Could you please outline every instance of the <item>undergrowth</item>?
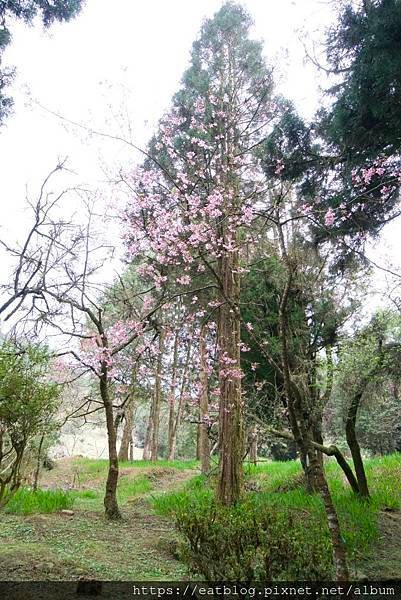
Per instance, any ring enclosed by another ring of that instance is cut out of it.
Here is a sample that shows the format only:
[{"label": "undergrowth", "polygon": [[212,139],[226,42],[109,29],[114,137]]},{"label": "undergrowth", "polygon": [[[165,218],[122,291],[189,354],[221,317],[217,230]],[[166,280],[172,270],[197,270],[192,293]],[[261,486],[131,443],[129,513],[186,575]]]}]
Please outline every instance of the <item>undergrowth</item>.
[{"label": "undergrowth", "polygon": [[74,503],[75,497],[73,493],[61,490],[40,490],[34,491],[28,488],[20,488],[9,501],[5,508],[5,512],[24,515],[36,513],[49,513],[59,511],[65,509],[71,509]]},{"label": "undergrowth", "polygon": [[[331,548],[323,505],[319,496],[308,494],[302,483],[300,463],[296,461],[281,462],[267,462],[257,465],[245,465],[246,478],[258,484],[260,491],[247,493],[243,500],[232,508],[216,507],[210,482],[201,475],[191,479],[182,491],[153,497],[155,511],[173,518],[184,539],[181,550],[183,560],[196,572],[210,579],[260,578],[281,579],[305,579],[326,578],[331,564]],[[369,502],[360,499],[353,494],[336,463],[327,463],[326,471],[329,484],[338,513],[349,559],[352,564],[368,552],[378,535],[378,511],[385,508],[401,509],[399,481],[401,476],[401,454],[366,460],[366,469],[372,497]]]}]

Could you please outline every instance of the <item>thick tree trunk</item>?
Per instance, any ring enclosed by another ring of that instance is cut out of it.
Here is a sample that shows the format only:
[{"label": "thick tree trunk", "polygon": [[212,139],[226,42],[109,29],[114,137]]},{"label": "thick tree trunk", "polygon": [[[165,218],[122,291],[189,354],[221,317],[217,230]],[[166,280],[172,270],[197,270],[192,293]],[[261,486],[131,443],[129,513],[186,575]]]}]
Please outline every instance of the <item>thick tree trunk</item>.
[{"label": "thick tree trunk", "polygon": [[357,415],[363,391],[354,395],[348,410],[346,425],[346,438],[352,457],[357,480],[358,481],[359,493],[362,497],[369,498],[369,492],[367,480],[360,448],[355,431]]},{"label": "thick tree trunk", "polygon": [[104,502],[106,517],[111,520],[116,520],[121,518],[121,514],[118,506],[117,497],[117,487],[119,474],[119,470],[117,448],[117,438],[114,420],[112,401],[109,394],[107,372],[107,367],[102,364],[102,374],[100,378],[100,391],[105,411],[108,441],[109,459],[109,465]]},{"label": "thick tree trunk", "polygon": [[150,459],[153,461],[157,461],[158,457],[159,437],[160,412],[161,406],[161,388],[162,364],[164,345],[164,333],[162,328],[159,335],[159,345],[155,376],[155,386],[152,411],[153,426],[151,434],[150,453]]},{"label": "thick tree trunk", "polygon": [[231,505],[240,499],[243,487],[243,424],[240,363],[240,321],[239,306],[240,298],[239,261],[238,250],[224,254],[220,260],[219,274],[222,287],[222,304],[219,311],[218,333],[219,355],[219,378],[220,396],[219,419],[219,474],[216,495],[218,501],[225,505]]},{"label": "thick tree trunk", "polygon": [[202,327],[200,333],[200,376],[201,392],[199,402],[199,414],[200,418],[199,431],[199,446],[201,466],[201,470],[202,474],[207,475],[210,470],[210,442],[208,432],[209,404],[208,373],[206,337],[204,327]]}]

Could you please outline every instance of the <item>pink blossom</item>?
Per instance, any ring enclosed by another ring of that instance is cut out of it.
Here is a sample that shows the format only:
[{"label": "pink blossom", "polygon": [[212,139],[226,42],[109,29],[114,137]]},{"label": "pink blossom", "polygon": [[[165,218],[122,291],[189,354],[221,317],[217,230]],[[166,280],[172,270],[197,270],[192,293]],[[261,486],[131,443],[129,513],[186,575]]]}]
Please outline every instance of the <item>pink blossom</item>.
[{"label": "pink blossom", "polygon": [[324,221],[326,226],[330,227],[333,225],[335,218],[335,214],[331,207],[326,212]]}]

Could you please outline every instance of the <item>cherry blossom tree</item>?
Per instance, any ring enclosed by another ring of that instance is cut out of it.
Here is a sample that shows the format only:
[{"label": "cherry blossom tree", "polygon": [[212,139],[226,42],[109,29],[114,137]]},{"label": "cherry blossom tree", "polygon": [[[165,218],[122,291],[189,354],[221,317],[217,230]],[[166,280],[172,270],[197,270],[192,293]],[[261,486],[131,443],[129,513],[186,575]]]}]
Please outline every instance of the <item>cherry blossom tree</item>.
[{"label": "cherry blossom tree", "polygon": [[[52,200],[52,194],[42,188],[38,201],[32,206],[34,214],[34,224],[22,248],[7,246],[7,250],[15,257],[15,271],[11,279],[13,283],[10,299],[3,304],[11,309],[6,318],[15,320],[14,329],[20,333],[53,339],[54,351],[59,356],[68,356],[76,378],[88,373],[97,381],[100,401],[91,396],[85,400],[77,414],[87,415],[100,409],[104,410],[107,432],[109,456],[109,468],[104,501],[106,516],[111,519],[118,519],[120,515],[116,494],[118,478],[117,430],[115,417],[119,410],[118,376],[124,366],[119,359],[124,359],[124,351],[135,342],[135,353],[130,358],[132,366],[152,342],[152,338],[145,334],[153,329],[152,317],[157,311],[159,298],[151,297],[151,290],[144,288],[138,290],[129,312],[124,319],[116,320],[110,305],[105,302],[105,294],[109,285],[104,273],[104,266],[112,257],[114,249],[106,240],[101,226],[104,216],[100,220],[95,209],[100,200],[97,194],[76,188],[65,192],[62,196],[78,204],[78,219],[67,219],[59,214],[57,202],[61,195]],[[124,295],[126,291],[121,283],[120,295]]]},{"label": "cherry blossom tree", "polygon": [[257,242],[260,232],[254,229],[253,224],[258,204],[267,202],[266,184],[257,160],[257,150],[278,113],[278,105],[272,98],[272,77],[263,60],[260,43],[249,40],[250,20],[243,8],[227,2],[213,18],[205,22],[199,39],[194,43],[190,67],[184,75],[182,87],[174,98],[171,110],[161,119],[158,131],[149,146],[148,158],[140,168],[122,175],[122,182],[131,195],[127,208],[127,244],[132,257],[143,257],[142,275],[146,276],[160,289],[175,286],[177,294],[192,295],[207,288],[217,324],[218,342],[220,407],[219,422],[220,439],[219,443],[220,461],[217,497],[223,503],[230,504],[239,499],[242,489],[243,427],[243,399],[241,387],[240,341],[240,283],[247,261],[247,249]]}]

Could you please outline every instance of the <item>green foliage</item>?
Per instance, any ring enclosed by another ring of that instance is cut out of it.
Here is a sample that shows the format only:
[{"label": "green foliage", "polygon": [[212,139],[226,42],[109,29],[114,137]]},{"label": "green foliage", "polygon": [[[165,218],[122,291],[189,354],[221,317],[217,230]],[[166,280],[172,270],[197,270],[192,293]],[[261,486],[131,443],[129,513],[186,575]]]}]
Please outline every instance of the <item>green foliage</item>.
[{"label": "green foliage", "polygon": [[[185,538],[185,544],[182,549],[182,557],[194,572],[203,575],[207,580],[252,581],[305,579],[312,580],[331,577],[331,555],[328,535],[321,536],[321,522],[310,515],[267,504],[262,496],[254,495],[232,507],[225,507],[216,504],[211,494],[203,491],[194,496],[175,495],[174,516],[177,528]],[[155,501],[159,510],[163,510],[163,497]]]},{"label": "green foliage", "polygon": [[[349,0],[339,3],[338,17],[329,30],[325,46],[329,68],[336,76],[336,83],[327,92],[331,108],[319,110],[311,124],[304,123],[290,102],[282,102],[282,117],[267,139],[262,151],[264,168],[268,178],[277,177],[277,164],[281,165],[280,178],[297,184],[301,204],[308,203],[313,219],[311,229],[317,243],[344,238],[358,247],[364,243],[364,232],[377,235],[387,220],[396,216],[399,197],[400,144],[401,60],[401,0],[370,0],[358,3]],[[352,251],[342,248],[339,252],[338,266],[344,268],[352,263]],[[386,158],[391,159],[382,173],[375,172],[371,179],[364,179],[364,172],[373,166],[378,166]],[[336,216],[334,223],[328,227],[325,222],[326,211],[330,208]],[[356,185],[355,173],[364,180],[363,186]]]},{"label": "green foliage", "polygon": [[328,424],[329,433],[335,437],[342,437],[348,408],[352,399],[357,395],[361,398],[356,427],[356,431],[360,446],[374,454],[388,453],[398,449],[401,442],[401,432],[399,424],[401,412],[401,403],[398,396],[398,390],[400,383],[401,322],[398,313],[390,311],[380,311],[374,315],[369,323],[351,337],[344,340],[340,344],[334,390],[328,412],[330,416]]},{"label": "green foliage", "polygon": [[59,511],[65,509],[71,509],[74,503],[74,494],[61,490],[45,490],[39,489],[36,491],[26,488],[20,488],[12,497],[6,507],[5,512],[24,515],[36,513],[49,513]]},{"label": "green foliage", "polygon": [[[365,3],[346,2],[340,9],[337,21],[329,31],[326,47],[329,65],[340,78],[328,92],[333,101],[329,110],[319,112],[317,132],[324,140],[325,152],[332,156],[331,176],[332,182],[326,179],[326,189],[320,189],[320,194],[335,211],[341,213],[340,205],[347,207],[348,216],[327,231],[321,230],[318,235],[322,240],[328,236],[340,237],[351,234],[356,242],[363,231],[376,235],[387,221],[397,215],[399,192],[399,163],[401,117],[399,108],[401,100],[401,0],[370,0]],[[375,175],[362,192],[353,180],[353,169],[367,169],[389,156],[392,166],[386,170],[383,176]],[[383,202],[383,192],[387,188],[392,188]]]},{"label": "green foliage", "polygon": [[60,395],[60,386],[47,379],[50,357],[47,349],[36,345],[18,346],[11,342],[4,342],[0,349],[0,422],[7,432],[12,444],[26,444],[29,438],[46,429],[50,419],[57,407]]},{"label": "green foliage", "polygon": [[36,435],[48,432],[53,424],[53,417],[58,407],[61,389],[58,385],[48,380],[48,373],[50,356],[47,349],[37,345],[29,344],[21,346],[9,341],[4,341],[0,348],[0,428],[2,436],[2,452],[0,456],[0,506],[6,502],[8,496],[20,486],[21,470],[26,450],[29,444],[33,444]]},{"label": "green foliage", "polygon": [[368,10],[351,2],[341,11],[337,22],[329,32],[327,50],[328,58],[335,72],[345,69],[341,83],[332,89],[335,101],[325,124],[329,138],[336,147],[346,149],[347,155],[352,161],[360,161],[363,157],[373,158],[383,152],[389,155],[399,152],[401,119],[399,108],[401,100],[401,5],[400,0],[378,0],[370,2]]},{"label": "green foliage", "polygon": [[[211,580],[226,579],[249,581],[253,579],[315,579],[331,577],[331,552],[324,507],[319,496],[307,493],[301,480],[302,470],[299,461],[281,462],[266,462],[256,465],[247,465],[247,478],[260,484],[262,491],[248,494],[241,503],[232,508],[219,507],[214,504],[213,492],[205,478],[197,476],[187,484],[184,491],[158,495],[152,500],[157,513],[172,517],[183,537],[182,558],[197,573]],[[357,498],[344,481],[339,467],[333,461],[327,464],[326,471],[331,491],[338,513],[349,559],[354,562],[369,554],[378,534],[378,514],[383,508],[398,509],[401,505],[399,482],[401,474],[401,453],[366,461],[366,469],[372,496],[368,503]]]}]

